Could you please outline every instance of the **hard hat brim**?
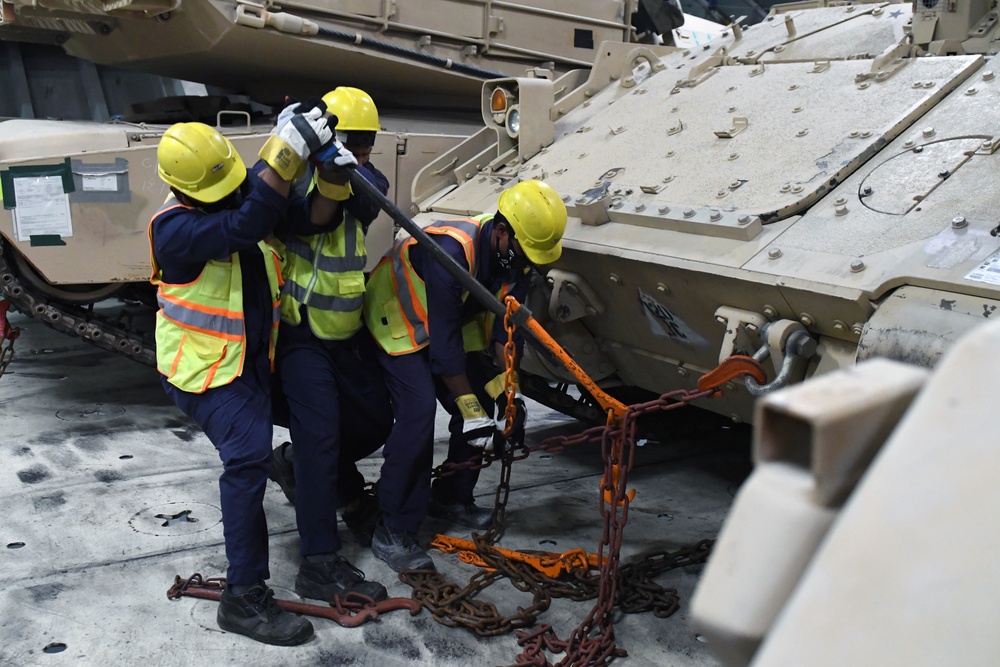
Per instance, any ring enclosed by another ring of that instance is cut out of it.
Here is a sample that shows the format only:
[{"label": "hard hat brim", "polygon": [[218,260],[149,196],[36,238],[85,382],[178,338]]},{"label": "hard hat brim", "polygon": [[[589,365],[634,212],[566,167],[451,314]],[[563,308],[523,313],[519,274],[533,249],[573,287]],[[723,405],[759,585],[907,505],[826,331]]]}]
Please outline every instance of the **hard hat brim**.
[{"label": "hard hat brim", "polygon": [[560,258],[562,250],[561,242],[550,249],[543,251],[539,251],[531,248],[522,242],[521,249],[524,254],[532,264],[539,265],[545,265],[554,262]]}]

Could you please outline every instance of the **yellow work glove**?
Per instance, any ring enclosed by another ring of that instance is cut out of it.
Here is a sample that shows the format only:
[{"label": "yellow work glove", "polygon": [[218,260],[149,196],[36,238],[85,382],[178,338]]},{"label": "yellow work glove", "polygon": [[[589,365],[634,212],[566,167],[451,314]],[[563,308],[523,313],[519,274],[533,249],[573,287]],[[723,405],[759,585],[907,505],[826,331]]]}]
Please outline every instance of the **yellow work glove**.
[{"label": "yellow work glove", "polygon": [[463,435],[467,443],[473,446],[488,451],[492,451],[495,432],[496,432],[494,421],[485,411],[477,398],[474,394],[464,394],[456,398],[456,404],[463,419]]},{"label": "yellow work glove", "polygon": [[320,177],[318,171],[314,175],[314,182],[316,188],[322,196],[335,201],[345,201],[354,193],[350,183],[338,184],[327,181]]},{"label": "yellow work glove", "polygon": [[325,116],[325,104],[321,103],[302,113],[302,104],[289,105],[279,116],[279,121],[258,155],[265,162],[284,180],[291,181],[303,174],[310,155],[331,141],[333,133]]}]

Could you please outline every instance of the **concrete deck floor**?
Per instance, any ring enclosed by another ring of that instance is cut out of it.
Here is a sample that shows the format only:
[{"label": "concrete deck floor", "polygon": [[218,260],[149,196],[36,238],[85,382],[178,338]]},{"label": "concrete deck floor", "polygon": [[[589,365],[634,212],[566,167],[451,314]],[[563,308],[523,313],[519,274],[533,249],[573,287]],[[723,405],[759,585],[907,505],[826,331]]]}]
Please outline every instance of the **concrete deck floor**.
[{"label": "concrete deck floor", "polygon": [[[155,370],[54,332],[37,321],[14,315],[10,322],[22,329],[14,361],[0,381],[0,488],[4,510],[0,522],[0,665],[188,665],[192,667],[232,665],[482,666],[511,664],[520,650],[512,634],[486,639],[436,623],[426,611],[415,617],[396,611],[360,628],[346,629],[324,619],[314,619],[316,637],[298,648],[271,647],[219,630],[215,623],[216,602],[186,598],[170,602],[164,594],[177,575],[223,576],[226,568],[217,487],[220,464],[210,441],[164,395]],[[640,449],[629,483],[636,489],[623,544],[622,562],[715,537],[737,487],[750,471],[748,431],[692,407],[670,413],[671,441],[649,442]],[[602,468],[598,446],[581,446],[545,457],[536,454],[514,465],[503,548],[595,551],[601,528],[596,495]],[[689,605],[702,565],[665,572],[656,581],[679,591],[681,610],[664,620],[650,614],[616,615],[617,641],[629,652],[620,665],[716,666],[707,646],[687,627]],[[298,600],[292,589],[299,559],[293,509],[276,485],[270,484],[264,501],[270,528],[272,585],[279,598]],[[410,597],[410,588],[344,530],[344,555],[395,596]],[[536,404],[529,405],[528,436],[532,444],[557,433],[574,434],[584,425]],[[542,618],[563,638],[584,619],[594,603],[556,600]],[[531,601],[529,596],[501,583],[482,595],[508,614]],[[440,571],[463,586],[475,570],[453,556],[432,552]],[[485,469],[477,489],[480,504],[492,503],[498,470]],[[427,539],[439,532],[469,537],[455,527],[428,519],[420,537]],[[155,514],[174,514],[187,509],[197,521],[162,527]],[[363,462],[366,478],[377,479],[382,458],[377,454]],[[444,438],[436,442],[436,462],[444,459]],[[276,429],[275,445],[287,437],[284,429]],[[442,410],[437,432],[446,433]]]}]

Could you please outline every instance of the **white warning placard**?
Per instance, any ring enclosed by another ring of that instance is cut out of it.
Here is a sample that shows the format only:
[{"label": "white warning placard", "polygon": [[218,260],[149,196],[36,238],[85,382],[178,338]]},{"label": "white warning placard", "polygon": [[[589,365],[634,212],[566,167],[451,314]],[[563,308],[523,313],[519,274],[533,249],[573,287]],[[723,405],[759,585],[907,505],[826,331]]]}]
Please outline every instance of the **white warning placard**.
[{"label": "white warning placard", "polygon": [[16,203],[13,212],[13,219],[18,241],[29,241],[32,235],[57,235],[61,237],[72,237],[72,227],[68,195],[64,192],[62,176],[24,176],[13,178]]}]

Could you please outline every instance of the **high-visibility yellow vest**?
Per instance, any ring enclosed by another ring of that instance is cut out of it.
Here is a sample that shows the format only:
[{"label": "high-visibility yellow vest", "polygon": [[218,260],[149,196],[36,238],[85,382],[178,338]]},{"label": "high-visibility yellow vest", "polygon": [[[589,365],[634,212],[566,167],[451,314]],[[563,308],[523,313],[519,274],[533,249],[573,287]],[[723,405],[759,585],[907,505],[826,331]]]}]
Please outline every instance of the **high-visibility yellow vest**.
[{"label": "high-visibility yellow vest", "polygon": [[[186,284],[166,284],[154,254],[151,221],[148,232],[150,242],[152,271],[150,282],[158,286],[157,299],[160,308],[156,316],[155,332],[157,368],[175,386],[184,391],[198,393],[230,383],[242,373],[246,347],[246,336],[243,307],[242,273],[238,253],[233,253],[227,260],[209,260],[196,280]],[[276,252],[263,241],[257,244],[262,252],[272,304],[272,327],[268,354],[273,367],[275,345],[278,331],[281,279],[279,260]],[[184,206],[171,196],[153,218],[170,209]]]},{"label": "high-visibility yellow vest", "polygon": [[285,282],[281,300],[281,320],[296,326],[301,322],[301,305],[307,305],[309,325],[314,335],[321,339],[338,340],[349,338],[361,328],[363,297],[365,289],[364,269],[367,259],[363,226],[345,209],[343,221],[332,231],[315,235],[294,237],[286,241],[280,251],[284,259],[283,274]]},{"label": "high-visibility yellow vest", "polygon": [[[370,274],[364,301],[364,321],[381,348],[391,355],[409,354],[429,345],[426,290],[425,284],[413,268],[408,253],[417,241],[412,236],[396,243]],[[434,223],[423,229],[428,235],[447,235],[461,242],[471,277],[476,277],[476,246],[482,224],[492,219],[492,215],[486,214],[475,218],[441,221]],[[487,311],[464,323],[462,331],[464,346],[467,352],[488,348],[494,319],[492,312]],[[509,290],[510,286],[505,283],[497,294],[499,299]],[[463,302],[469,295],[466,290],[462,295]]]}]

